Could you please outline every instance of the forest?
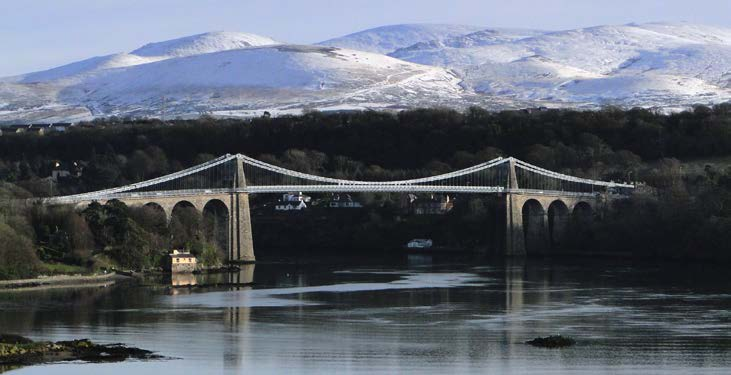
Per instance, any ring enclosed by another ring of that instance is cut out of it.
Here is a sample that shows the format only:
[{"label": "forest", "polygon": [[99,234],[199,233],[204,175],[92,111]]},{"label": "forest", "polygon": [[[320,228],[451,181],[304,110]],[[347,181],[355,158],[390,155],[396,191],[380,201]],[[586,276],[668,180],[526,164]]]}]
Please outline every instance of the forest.
[{"label": "forest", "polygon": [[[382,180],[431,175],[463,168],[500,156],[512,156],[554,171],[595,179],[635,182],[641,184],[633,198],[619,202],[591,226],[591,231],[572,241],[575,247],[647,257],[729,260],[731,256],[731,103],[711,107],[699,106],[684,112],[666,114],[646,109],[607,108],[596,111],[545,109],[491,112],[475,107],[462,112],[439,108],[389,112],[306,113],[300,116],[264,117],[249,119],[217,119],[207,116],[190,120],[108,118],[80,124],[65,132],[39,136],[35,134],[6,134],[0,137],[0,278],[22,277],[67,266],[85,269],[114,266],[137,269],[157,266],[163,249],[178,246],[187,247],[212,264],[220,262],[220,254],[206,234],[206,219],[193,211],[174,220],[169,226],[153,211],[116,204],[93,205],[80,212],[62,208],[24,207],[16,198],[71,194],[116,186],[164,175],[227,153],[241,153],[271,163],[307,173],[366,180]],[[366,210],[343,222],[340,245],[357,235],[362,246],[380,246],[379,240],[400,241],[402,236],[416,234],[418,225],[442,229],[436,235],[452,245],[481,245],[479,222],[490,215],[490,202],[475,196],[461,197],[452,213],[421,223],[419,219],[403,220],[396,208],[397,195],[370,194],[358,197],[367,204]],[[311,236],[314,245],[322,235],[317,226],[332,225],[304,219],[299,236]],[[71,175],[54,180],[50,178],[61,167],[72,171]],[[275,237],[255,225],[261,238]]]}]

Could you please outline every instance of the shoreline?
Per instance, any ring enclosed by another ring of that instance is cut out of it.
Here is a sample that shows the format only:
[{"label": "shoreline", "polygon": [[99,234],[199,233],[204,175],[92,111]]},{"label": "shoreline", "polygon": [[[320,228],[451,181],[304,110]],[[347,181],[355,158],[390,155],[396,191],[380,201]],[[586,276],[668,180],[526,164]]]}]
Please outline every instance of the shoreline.
[{"label": "shoreline", "polygon": [[165,358],[151,351],[129,346],[122,344],[98,344],[86,339],[78,339],[67,341],[34,341],[20,335],[0,333],[0,372],[34,365],[73,361],[81,361],[89,363],[102,363],[121,362],[129,359],[146,360],[164,359]]},{"label": "shoreline", "polygon": [[77,287],[90,286],[107,286],[113,284],[119,280],[127,279],[130,277],[113,272],[105,274],[89,275],[61,275],[45,276],[29,279],[5,280],[0,281],[0,292],[5,291],[27,290],[51,288]]}]

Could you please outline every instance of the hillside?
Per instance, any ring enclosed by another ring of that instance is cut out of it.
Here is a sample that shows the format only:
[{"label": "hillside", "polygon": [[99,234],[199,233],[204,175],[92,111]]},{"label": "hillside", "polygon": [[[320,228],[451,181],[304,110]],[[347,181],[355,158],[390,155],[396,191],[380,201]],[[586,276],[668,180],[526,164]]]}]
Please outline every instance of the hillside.
[{"label": "hillside", "polygon": [[[119,67],[87,69],[78,69],[75,75],[70,68],[56,80],[39,81],[31,85],[22,85],[25,81],[1,85],[0,97],[41,106],[49,113],[61,110],[65,113],[70,108],[57,104],[63,103],[81,110],[85,107],[93,116],[108,115],[160,116],[163,110],[170,114],[196,116],[202,113],[215,113],[220,111],[227,115],[245,115],[250,111],[286,111],[290,106],[302,111],[302,103],[323,107],[336,106],[356,109],[361,102],[370,107],[416,106],[442,100],[459,100],[462,91],[458,78],[445,69],[414,64],[382,55],[330,47],[291,45],[275,45],[264,47],[253,47],[158,60],[150,62]],[[39,112],[17,108],[16,113],[23,111],[31,117]],[[17,94],[26,90],[30,91],[21,97]],[[28,77],[41,77],[40,73]]]},{"label": "hillside", "polygon": [[682,23],[651,23],[603,26],[551,32],[515,29],[489,29],[458,25],[395,25],[367,30],[313,45],[294,45],[249,33],[213,32],[148,44],[132,51],[87,59],[44,71],[0,79],[0,123],[24,122],[71,121],[107,116],[188,117],[209,114],[221,116],[259,116],[265,111],[275,114],[294,114],[311,109],[330,110],[388,109],[395,110],[425,106],[442,106],[462,109],[475,105],[491,109],[509,109],[539,106],[593,108],[609,105],[654,108],[672,112],[697,104],[716,104],[731,100],[731,29]]},{"label": "hillside", "polygon": [[481,30],[481,27],[465,25],[441,24],[401,24],[384,26],[365,30],[320,42],[319,45],[331,46],[377,53],[387,54],[405,47],[424,42],[439,41],[467,34]]},{"label": "hillside", "polygon": [[391,56],[418,63],[448,67],[456,70],[465,81],[466,86],[478,92],[521,99],[563,102],[585,102],[631,106],[660,106],[723,102],[731,97],[731,30],[716,27],[676,23],[654,23],[638,25],[604,26],[539,34],[522,38],[494,32],[458,37],[447,43],[423,43],[395,51]]}]

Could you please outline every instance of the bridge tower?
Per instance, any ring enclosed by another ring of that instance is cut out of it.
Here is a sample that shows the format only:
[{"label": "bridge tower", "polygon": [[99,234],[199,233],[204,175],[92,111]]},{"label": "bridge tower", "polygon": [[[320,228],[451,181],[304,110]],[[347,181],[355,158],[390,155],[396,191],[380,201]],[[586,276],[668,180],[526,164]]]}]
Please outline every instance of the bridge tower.
[{"label": "bridge tower", "polygon": [[570,192],[543,190],[519,185],[519,181],[516,171],[516,159],[511,157],[506,162],[508,169],[508,177],[504,198],[501,203],[504,208],[504,240],[501,246],[497,247],[499,254],[511,257],[522,257],[528,254],[548,254],[552,248],[563,236],[569,229],[570,223],[590,221],[592,216],[608,206],[609,195],[600,193],[577,195]]},{"label": "bridge tower", "polygon": [[250,262],[255,261],[251,221],[249,198],[249,193],[244,191],[246,187],[246,179],[243,166],[243,160],[237,156],[236,161],[237,165],[234,191],[231,195],[231,217],[230,224],[231,226],[229,243],[231,244],[230,249],[229,260],[237,261]]},{"label": "bridge tower", "polygon": [[526,250],[523,223],[522,204],[514,192],[519,189],[516,171],[515,159],[511,157],[508,160],[508,184],[504,202],[506,215],[505,236],[505,243],[504,255],[509,256],[522,256],[526,255]]}]

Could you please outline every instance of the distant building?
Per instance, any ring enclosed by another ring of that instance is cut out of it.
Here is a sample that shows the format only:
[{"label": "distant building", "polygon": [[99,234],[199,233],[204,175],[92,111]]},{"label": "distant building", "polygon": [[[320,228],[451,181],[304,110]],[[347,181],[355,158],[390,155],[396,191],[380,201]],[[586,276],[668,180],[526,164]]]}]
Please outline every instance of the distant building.
[{"label": "distant building", "polygon": [[53,123],[52,125],[52,129],[55,131],[60,132],[64,132],[68,130],[73,125],[72,123],[60,122],[58,123]]},{"label": "distant building", "polygon": [[453,208],[454,204],[449,195],[437,196],[433,195],[425,199],[417,199],[412,202],[413,212],[416,215],[442,215],[448,213]]},{"label": "distant building", "polygon": [[197,259],[193,255],[189,253],[176,250],[172,250],[174,251],[169,255],[170,264],[170,271],[173,273],[189,273],[195,271],[197,264]]},{"label": "distant building", "polygon": [[311,201],[311,197],[306,195],[302,194],[302,192],[297,192],[299,193],[289,193],[283,194],[282,198],[282,202],[304,202],[308,203]]},{"label": "distant building", "polygon": [[299,211],[307,208],[306,202],[302,201],[288,201],[286,202],[278,202],[275,206],[275,210],[278,211]]},{"label": "distant building", "polygon": [[9,133],[24,133],[28,130],[29,126],[30,125],[11,125],[6,128],[9,130]]},{"label": "distant building", "polygon": [[27,132],[42,135],[46,134],[54,130],[51,124],[33,124],[29,126],[28,125]]},{"label": "distant building", "polygon": [[361,203],[352,199],[352,197],[348,194],[343,195],[335,195],[332,199],[328,204],[328,207],[333,208],[361,208],[363,207]]},{"label": "distant building", "polygon": [[60,179],[66,178],[71,176],[71,172],[65,169],[54,169],[53,171],[52,169],[51,179],[55,182],[56,182]]},{"label": "distant building", "polygon": [[522,112],[530,114],[540,112],[545,112],[550,111],[550,108],[542,106],[540,107],[526,108],[521,110]]},{"label": "distant building", "polygon": [[45,124],[39,123],[30,125],[22,124],[10,125],[3,128],[6,133],[33,133],[39,135],[44,135],[53,132],[64,132],[73,125],[72,123],[60,122],[61,123]]},{"label": "distant building", "polygon": [[79,162],[65,163],[66,162],[55,161],[54,166],[51,172],[51,178],[55,183],[60,179],[72,177],[81,177],[82,175],[83,168]]}]

